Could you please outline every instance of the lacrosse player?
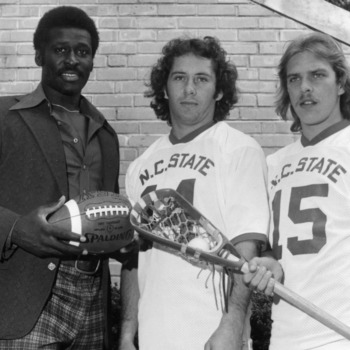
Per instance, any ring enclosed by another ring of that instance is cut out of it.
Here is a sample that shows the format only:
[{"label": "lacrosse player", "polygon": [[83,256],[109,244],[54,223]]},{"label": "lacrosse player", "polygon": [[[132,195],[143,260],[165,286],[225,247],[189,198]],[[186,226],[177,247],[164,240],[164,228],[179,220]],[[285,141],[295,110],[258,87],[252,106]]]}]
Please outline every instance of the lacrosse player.
[{"label": "lacrosse player", "polygon": [[[234,243],[241,254],[247,258],[256,256],[259,246],[265,244],[269,218],[266,184],[266,169],[265,158],[261,148],[253,139],[230,127],[224,120],[237,101],[237,91],[236,87],[237,71],[235,66],[227,60],[226,53],[215,38],[178,38],[171,41],[163,48],[163,55],[152,69],[149,90],[145,95],[152,98],[151,106],[159,119],[166,121],[171,128],[170,133],[160,138],[129,166],[126,178],[126,190],[130,199],[135,202],[154,189],[171,188],[177,190],[227,236]],[[250,291],[243,283],[241,276],[235,278],[227,313],[215,304],[215,294],[220,300],[220,274],[205,270],[163,250],[159,245],[154,243],[140,246],[138,271],[132,270],[128,281],[124,279],[122,285],[123,321],[121,334],[120,349],[134,349],[133,340],[138,325],[139,345],[142,350],[154,350],[158,349],[177,350],[189,349],[194,350],[239,350],[248,348],[249,326],[244,332],[244,323],[250,319],[247,313]]]},{"label": "lacrosse player", "polygon": [[[345,57],[339,45],[329,36],[317,32],[298,38],[290,43],[281,59],[279,66],[280,84],[276,112],[286,120],[289,108],[293,117],[292,132],[301,132],[301,136],[297,141],[268,157],[268,188],[272,213],[269,239],[273,255],[279,262],[269,257],[255,258],[250,262],[250,273],[245,276],[245,282],[271,295],[273,288],[271,276],[280,281],[284,275],[284,284],[288,287],[350,326],[350,305],[344,298],[348,294],[350,287],[349,271],[350,267],[350,161],[350,86],[349,71]],[[341,350],[350,349],[350,343],[341,336],[282,300],[275,300],[272,313],[273,323],[270,350],[304,350],[308,349],[327,350]]]}]

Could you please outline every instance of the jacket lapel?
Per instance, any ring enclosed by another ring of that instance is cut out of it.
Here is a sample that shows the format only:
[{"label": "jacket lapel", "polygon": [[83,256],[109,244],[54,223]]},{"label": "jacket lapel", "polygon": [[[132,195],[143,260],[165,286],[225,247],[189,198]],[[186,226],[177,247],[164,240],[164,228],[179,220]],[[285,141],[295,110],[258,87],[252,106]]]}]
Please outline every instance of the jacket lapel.
[{"label": "jacket lapel", "polygon": [[119,173],[119,145],[118,140],[114,133],[113,129],[108,130],[112,128],[105,122],[103,127],[99,131],[98,135],[102,153],[103,167],[103,187],[105,190],[112,191],[118,193],[119,191],[118,179]]},{"label": "jacket lapel", "polygon": [[35,108],[35,112],[31,109],[24,109],[18,111],[33,134],[56,181],[63,195],[68,196],[68,189],[65,158],[61,139],[54,119],[50,115],[49,109],[46,104],[42,104]]}]

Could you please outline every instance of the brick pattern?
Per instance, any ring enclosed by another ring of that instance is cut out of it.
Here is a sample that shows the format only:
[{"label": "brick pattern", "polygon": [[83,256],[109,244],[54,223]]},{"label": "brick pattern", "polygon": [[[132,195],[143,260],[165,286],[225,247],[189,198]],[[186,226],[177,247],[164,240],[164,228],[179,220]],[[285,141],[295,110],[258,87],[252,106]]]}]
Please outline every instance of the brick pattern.
[{"label": "brick pattern", "polygon": [[[83,92],[104,114],[119,134],[121,143],[121,185],[123,190],[126,170],[131,161],[158,137],[169,130],[166,124],[156,119],[149,105],[149,101],[142,96],[150,69],[155,62],[163,45],[170,39],[184,34],[197,36],[212,35],[220,39],[230,58],[238,66],[240,95],[239,102],[230,115],[229,122],[232,126],[251,135],[260,143],[267,154],[291,142],[294,138],[289,131],[289,124],[282,121],[275,115],[273,105],[275,91],[277,84],[275,68],[282,52],[285,42],[309,30],[303,26],[270,11],[248,0],[74,0],[1,0],[0,9],[0,95],[21,94],[32,91],[40,79],[40,69],[35,65],[32,41],[33,33],[39,19],[48,9],[60,5],[75,5],[86,11],[96,21],[101,40],[90,81]],[[119,275],[119,265],[111,264],[113,276]]]}]

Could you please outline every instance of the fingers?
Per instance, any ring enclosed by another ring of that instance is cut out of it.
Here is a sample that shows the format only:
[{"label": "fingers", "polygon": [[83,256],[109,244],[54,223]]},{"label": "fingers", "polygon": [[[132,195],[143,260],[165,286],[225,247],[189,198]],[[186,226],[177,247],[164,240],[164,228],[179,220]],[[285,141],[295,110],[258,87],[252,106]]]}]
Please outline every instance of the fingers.
[{"label": "fingers", "polygon": [[260,266],[251,279],[250,283],[250,287],[254,288],[255,289],[264,290],[264,289],[266,286],[268,281],[271,277],[272,276],[271,272],[267,270],[264,266]]},{"label": "fingers", "polygon": [[66,200],[66,198],[65,196],[61,196],[58,201],[53,203],[49,205],[40,207],[39,210],[40,214],[46,218],[49,214],[53,213],[63,206]]},{"label": "fingers", "polygon": [[281,265],[277,264],[279,265],[277,266],[273,269],[272,270],[273,276],[276,281],[281,282],[283,278],[284,274],[284,272],[281,266]]},{"label": "fingers", "polygon": [[[66,230],[53,225],[51,225],[51,226],[48,230],[49,234],[53,236],[58,240],[63,241],[67,243],[72,242],[81,243],[85,243],[86,239],[83,235]],[[72,245],[76,245],[78,244],[72,243]]]},{"label": "fingers", "polygon": [[250,260],[248,264],[249,268],[249,271],[252,273],[256,272],[258,270],[259,266],[259,262],[258,258],[254,258]]},{"label": "fingers", "polygon": [[273,295],[274,281],[272,277],[272,272],[268,270],[263,266],[259,268],[259,269],[256,276],[255,275],[256,279],[252,285],[256,284],[256,289],[257,289],[263,292],[267,295]]},{"label": "fingers", "polygon": [[60,242],[57,246],[57,249],[61,257],[75,257],[81,255],[86,255],[89,253],[84,249],[83,249],[80,247],[73,246],[68,244],[69,243],[64,243],[60,244]]},{"label": "fingers", "polygon": [[248,268],[249,272],[245,272],[243,276],[244,283],[247,285],[250,285],[252,280],[254,277],[259,268],[259,258],[252,258],[248,263]]},{"label": "fingers", "polygon": [[61,241],[55,240],[51,240],[51,242],[46,244],[41,247],[41,254],[44,256],[56,257],[61,258],[75,258],[75,257],[83,254],[84,256],[84,251],[81,247],[68,245],[68,242]]},{"label": "fingers", "polygon": [[[79,239],[80,235],[73,233],[69,231],[64,231],[59,229],[55,227],[51,228],[50,226],[42,237],[41,243],[42,249],[46,251],[44,252],[48,255],[59,257],[65,257],[76,256],[82,254],[83,249],[80,245]],[[79,242],[73,245],[69,242],[74,240]]]},{"label": "fingers", "polygon": [[274,294],[274,290],[275,280],[271,278],[268,282],[267,286],[264,291],[267,296],[273,296]]},{"label": "fingers", "polygon": [[272,263],[271,259],[261,258],[253,258],[248,265],[249,269],[249,273],[244,274],[243,278],[244,282],[249,288],[258,290],[264,292],[268,296],[272,296],[273,294],[275,280],[273,279],[274,275],[273,271],[277,271],[278,276],[280,275],[279,270],[280,265],[276,262]]}]

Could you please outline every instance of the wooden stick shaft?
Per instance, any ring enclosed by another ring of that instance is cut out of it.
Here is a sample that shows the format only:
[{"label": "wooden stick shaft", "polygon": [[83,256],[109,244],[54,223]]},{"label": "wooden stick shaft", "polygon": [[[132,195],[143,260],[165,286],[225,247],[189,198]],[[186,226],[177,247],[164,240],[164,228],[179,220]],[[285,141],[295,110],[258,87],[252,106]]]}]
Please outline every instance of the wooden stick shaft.
[{"label": "wooden stick shaft", "polygon": [[340,334],[346,338],[350,340],[350,327],[349,327],[328,313],[318,307],[314,304],[303,298],[297,294],[288,289],[281,284],[275,280],[274,292],[287,302],[302,311],[329,328]]},{"label": "wooden stick shaft", "polygon": [[[350,340],[350,327],[349,327],[337,319],[333,316],[321,309],[314,304],[292,291],[284,286],[275,280],[274,285],[274,293],[279,296],[288,303],[297,308],[308,315],[321,323],[331,329],[345,337],[345,338]],[[246,263],[242,266],[241,271],[245,273],[245,272],[249,271],[248,264]]]}]

